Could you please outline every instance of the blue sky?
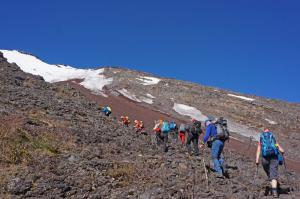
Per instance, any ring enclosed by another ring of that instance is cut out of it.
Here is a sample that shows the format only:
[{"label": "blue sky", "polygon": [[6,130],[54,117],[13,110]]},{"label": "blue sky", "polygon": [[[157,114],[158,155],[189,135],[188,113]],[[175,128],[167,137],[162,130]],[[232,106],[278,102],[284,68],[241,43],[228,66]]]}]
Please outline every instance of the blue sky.
[{"label": "blue sky", "polygon": [[185,80],[235,91],[294,102],[300,102],[300,11],[300,1],[258,0],[226,0],[205,1],[197,0],[193,1],[159,0],[87,0],[83,1],[69,0],[25,0],[1,0],[0,41],[0,49],[17,49],[29,52],[38,56],[49,63],[62,63],[77,66],[122,66],[152,73],[162,76]]}]

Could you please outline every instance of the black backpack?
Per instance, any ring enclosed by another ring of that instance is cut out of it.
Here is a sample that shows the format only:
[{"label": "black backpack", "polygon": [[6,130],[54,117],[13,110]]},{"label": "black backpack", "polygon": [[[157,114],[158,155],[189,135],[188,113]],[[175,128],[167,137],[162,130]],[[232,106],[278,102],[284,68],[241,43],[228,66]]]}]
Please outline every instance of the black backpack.
[{"label": "black backpack", "polygon": [[202,132],[201,126],[201,122],[199,121],[195,121],[192,126],[191,131],[193,134],[201,134]]},{"label": "black backpack", "polygon": [[227,120],[223,119],[223,117],[220,117],[215,123],[216,129],[217,127],[217,132],[216,139],[219,139],[225,141],[229,139],[230,134],[228,130],[227,124]]}]

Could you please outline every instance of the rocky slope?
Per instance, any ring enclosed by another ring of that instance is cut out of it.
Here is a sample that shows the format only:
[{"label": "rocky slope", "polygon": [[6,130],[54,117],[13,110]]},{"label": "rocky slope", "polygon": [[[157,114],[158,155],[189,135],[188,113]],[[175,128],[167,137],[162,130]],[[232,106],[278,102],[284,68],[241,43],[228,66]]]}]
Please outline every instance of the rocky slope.
[{"label": "rocky slope", "polygon": [[[120,125],[115,119],[104,117],[97,108],[96,104],[89,102],[83,94],[65,84],[48,84],[40,77],[25,73],[15,64],[9,64],[0,53],[0,151],[0,198],[7,198],[263,198],[266,186],[265,176],[260,168],[258,178],[253,182],[254,169],[253,161],[226,148],[225,153],[229,178],[224,180],[216,179],[212,171],[208,170],[208,187],[203,162],[208,168],[210,164],[208,151],[202,152],[203,159],[197,160],[188,156],[180,145],[170,142],[169,152],[165,154],[156,146],[152,135],[136,134],[132,127],[126,128]],[[290,171],[286,176],[281,174],[281,198],[299,197],[299,175]],[[292,194],[287,193],[291,186],[294,190]]]}]

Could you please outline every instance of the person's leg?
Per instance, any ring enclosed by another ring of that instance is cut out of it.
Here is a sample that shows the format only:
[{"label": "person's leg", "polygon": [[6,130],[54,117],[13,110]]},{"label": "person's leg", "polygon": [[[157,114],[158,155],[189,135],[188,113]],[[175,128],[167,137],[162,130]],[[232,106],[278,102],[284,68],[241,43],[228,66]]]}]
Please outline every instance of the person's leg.
[{"label": "person's leg", "polygon": [[278,160],[276,155],[275,157],[271,158],[270,161],[269,171],[270,175],[268,176],[270,176],[272,191],[274,197],[278,197],[277,181],[278,177],[278,164],[279,166]]},{"label": "person's leg", "polygon": [[224,161],[224,159],[222,155],[224,147],[224,142],[222,141],[220,141],[220,144],[218,156],[218,160],[220,164],[221,169],[224,171],[223,167]]},{"label": "person's leg", "polygon": [[199,135],[198,134],[193,136],[193,140],[194,154],[195,156],[199,156],[199,148],[198,143]]},{"label": "person's leg", "polygon": [[267,159],[263,157],[262,158],[262,165],[265,172],[268,177],[269,181],[270,179],[270,161]]},{"label": "person's leg", "polygon": [[187,138],[186,145],[187,149],[189,154],[191,155],[192,151],[191,146],[192,137],[191,133],[189,133]]},{"label": "person's leg", "polygon": [[183,137],[183,136],[182,132],[179,132],[179,137],[181,141],[181,144],[184,144]]},{"label": "person's leg", "polygon": [[167,147],[168,137],[168,133],[163,133],[164,139],[164,152],[167,152]]},{"label": "person's leg", "polygon": [[156,133],[156,137],[157,145],[160,145],[161,143],[161,133],[157,132]]},{"label": "person's leg", "polygon": [[220,148],[222,144],[222,142],[218,140],[214,140],[216,141],[213,141],[211,151],[212,159],[214,163],[214,168],[217,173],[222,174],[223,174],[223,173],[220,162],[219,161],[220,152]]}]

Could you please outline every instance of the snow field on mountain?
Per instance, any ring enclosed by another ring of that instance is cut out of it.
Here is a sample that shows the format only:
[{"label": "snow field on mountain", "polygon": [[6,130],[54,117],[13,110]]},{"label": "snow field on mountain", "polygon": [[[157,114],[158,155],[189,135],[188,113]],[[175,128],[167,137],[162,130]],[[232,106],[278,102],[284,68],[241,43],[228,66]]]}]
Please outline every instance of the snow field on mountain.
[{"label": "snow field on mountain", "polygon": [[154,77],[144,76],[140,76],[139,78],[135,78],[143,83],[140,84],[145,85],[154,85],[159,83],[160,81],[160,79]]},{"label": "snow field on mountain", "polygon": [[246,96],[242,96],[231,94],[227,94],[228,96],[237,98],[248,101],[253,101],[256,99],[245,97]]},{"label": "snow field on mountain", "polygon": [[[173,109],[178,113],[182,115],[188,116],[192,118],[203,122],[204,121],[208,119],[209,118],[200,111],[194,107],[188,106],[187,105],[174,103]],[[253,130],[248,128],[247,126],[232,122],[228,120],[228,128],[230,132],[233,132],[246,137],[253,137],[254,140],[258,140],[258,134],[257,132]]]},{"label": "snow field on mountain", "polygon": [[207,116],[203,115],[201,111],[200,111],[194,107],[188,106],[187,105],[174,103],[173,110],[174,110],[178,113],[182,115],[188,116],[192,118],[193,119],[195,119],[201,121],[205,121],[207,118]]},{"label": "snow field on mountain", "polygon": [[94,70],[90,69],[77,69],[70,66],[58,65],[54,65],[48,64],[33,56],[16,51],[0,50],[3,54],[7,61],[11,63],[15,63],[25,72],[30,73],[34,75],[38,75],[43,77],[45,81],[52,83],[56,82],[65,81],[73,79],[81,79],[83,80],[80,84],[86,88],[96,93],[98,93],[102,90],[104,86],[112,83],[113,79],[111,78],[105,78],[102,74],[104,71],[104,69],[98,69]]},{"label": "snow field on mountain", "polygon": [[276,122],[266,118],[265,120],[270,124],[275,125],[278,123]]},{"label": "snow field on mountain", "polygon": [[152,99],[147,97],[141,96],[137,97],[136,95],[131,93],[126,89],[124,89],[124,88],[117,91],[125,97],[132,100],[141,103],[139,102],[144,102],[149,104],[153,104],[153,97]]}]

